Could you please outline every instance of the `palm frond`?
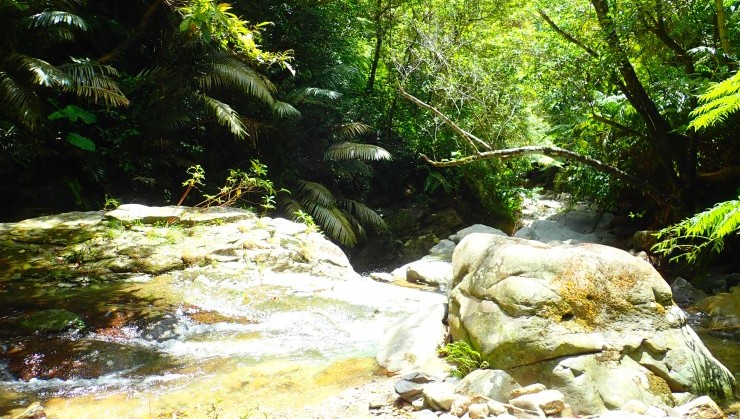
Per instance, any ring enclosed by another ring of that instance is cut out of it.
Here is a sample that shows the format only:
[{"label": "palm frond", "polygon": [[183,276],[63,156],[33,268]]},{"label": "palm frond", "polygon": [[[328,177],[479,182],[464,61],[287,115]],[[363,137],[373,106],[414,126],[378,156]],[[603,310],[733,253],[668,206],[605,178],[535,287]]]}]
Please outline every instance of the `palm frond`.
[{"label": "palm frond", "polygon": [[353,229],[350,221],[340,209],[336,207],[327,207],[316,204],[306,208],[317,223],[322,226],[325,233],[330,237],[338,241],[342,244],[349,247],[356,245],[358,240],[357,235]]},{"label": "palm frond", "polygon": [[342,95],[341,93],[333,90],[317,88],[315,87],[307,87],[296,92],[295,97],[295,101],[299,103],[310,102],[319,103],[314,99],[323,99],[334,100],[339,99]]},{"label": "palm frond", "polygon": [[387,227],[385,222],[379,214],[367,206],[360,202],[349,199],[342,199],[338,201],[339,206],[351,213],[359,222],[359,224],[369,224],[378,231],[385,230]]},{"label": "palm frond", "polygon": [[277,100],[273,103],[272,108],[273,112],[280,118],[297,118],[301,116],[300,111],[287,102],[277,101]]},{"label": "palm frond", "polygon": [[21,23],[30,29],[41,28],[46,28],[61,24],[64,24],[84,31],[88,31],[88,26],[85,20],[75,14],[63,11],[56,10],[52,11],[46,11],[35,14],[24,19]]},{"label": "palm frond", "polygon": [[238,138],[243,138],[247,135],[244,125],[236,111],[227,104],[201,93],[198,97],[205,105],[207,109],[211,112],[216,119],[217,123],[227,128]]},{"label": "palm frond", "polygon": [[296,190],[297,195],[301,197],[301,203],[307,208],[312,202],[324,207],[332,207],[336,205],[336,199],[332,192],[322,184],[304,180],[299,180]]},{"label": "palm frond", "polygon": [[70,82],[70,86],[64,86],[67,90],[75,92],[78,96],[90,98],[97,103],[103,103],[107,106],[127,106],[129,101],[120,89],[115,81],[110,78],[110,76],[117,76],[118,72],[115,68],[108,66],[95,64],[87,60],[79,60],[75,59],[72,63],[64,64],[58,67],[67,75]]},{"label": "palm frond", "polygon": [[364,161],[356,159],[350,160],[337,160],[333,161],[331,167],[333,172],[339,174],[340,176],[345,174],[352,177],[358,177],[370,178],[373,174],[372,168]]},{"label": "palm frond", "polygon": [[5,108],[15,113],[20,121],[33,129],[40,119],[40,102],[36,93],[19,83],[11,75],[4,71],[0,71],[0,102],[4,103]]},{"label": "palm frond", "polygon": [[327,160],[346,160],[355,159],[375,161],[382,160],[392,160],[392,156],[388,151],[381,147],[374,145],[346,141],[332,146],[325,152],[324,159]]},{"label": "palm frond", "polygon": [[195,81],[202,89],[209,90],[216,88],[230,87],[238,90],[271,105],[274,101],[272,94],[276,89],[267,79],[244,63],[232,58],[222,58],[212,64],[211,69]]},{"label": "palm frond", "polygon": [[372,127],[363,123],[359,122],[353,122],[338,126],[333,132],[334,135],[337,139],[344,140],[355,138],[364,134],[372,131]]},{"label": "palm frond", "polygon": [[36,84],[47,87],[70,87],[71,81],[63,70],[43,60],[18,54],[14,54],[12,59],[19,62],[21,67],[31,73],[32,81]]},{"label": "palm frond", "polygon": [[283,197],[280,202],[280,209],[286,214],[292,217],[296,213],[299,211],[305,211],[304,207],[296,200],[291,198]]},{"label": "palm frond", "polygon": [[740,110],[740,71],[731,77],[709,88],[707,92],[700,96],[699,101],[703,104],[689,114],[694,118],[689,124],[688,128],[698,130],[703,129],[722,122],[730,115]]}]

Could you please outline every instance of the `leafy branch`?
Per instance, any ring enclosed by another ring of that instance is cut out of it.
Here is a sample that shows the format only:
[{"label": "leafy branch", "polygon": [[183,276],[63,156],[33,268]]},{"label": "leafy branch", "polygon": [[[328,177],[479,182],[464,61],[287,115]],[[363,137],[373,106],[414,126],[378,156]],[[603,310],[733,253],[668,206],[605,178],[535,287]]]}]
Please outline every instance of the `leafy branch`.
[{"label": "leafy branch", "polygon": [[725,240],[729,237],[740,235],[740,200],[732,200],[716,204],[713,208],[708,209],[656,233],[656,237],[660,240],[652,249],[656,253],[666,256],[674,255],[669,260],[674,261],[684,260],[690,263],[695,262],[699,256],[708,249],[715,253],[720,253],[724,247]]}]

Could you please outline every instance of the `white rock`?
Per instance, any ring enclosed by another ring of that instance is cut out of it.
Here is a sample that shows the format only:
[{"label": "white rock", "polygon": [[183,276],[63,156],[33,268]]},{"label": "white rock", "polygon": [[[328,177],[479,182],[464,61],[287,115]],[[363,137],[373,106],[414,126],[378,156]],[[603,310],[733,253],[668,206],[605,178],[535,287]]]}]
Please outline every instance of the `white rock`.
[{"label": "white rock", "polygon": [[514,389],[510,392],[509,399],[516,398],[526,394],[531,394],[541,392],[547,389],[543,384],[539,383],[535,383],[524,387]]},{"label": "white rock", "polygon": [[680,414],[682,419],[720,419],[725,418],[725,415],[715,402],[709,396],[702,396],[676,408],[677,413]]},{"label": "white rock", "polygon": [[432,409],[440,411],[450,411],[452,405],[459,395],[455,393],[455,385],[448,382],[436,382],[434,383],[430,383],[425,386],[422,392],[425,403]]},{"label": "white rock", "polygon": [[408,282],[425,284],[438,287],[442,289],[448,289],[452,279],[453,273],[451,262],[432,260],[427,260],[423,259],[406,265],[406,278]]},{"label": "white rock", "polygon": [[444,368],[444,363],[437,355],[437,348],[446,340],[446,328],[442,322],[445,314],[445,305],[440,303],[423,308],[403,318],[387,329],[380,344],[376,358],[378,364],[390,372],[406,372],[419,369],[427,371],[431,369],[434,373]]},{"label": "white rock", "polygon": [[638,414],[643,414],[649,409],[643,402],[639,400],[631,399],[621,407],[621,410]]},{"label": "white rock", "polygon": [[458,393],[465,394],[471,396],[481,396],[498,401],[505,401],[511,398],[510,394],[516,389],[520,388],[519,384],[507,373],[501,370],[479,370],[473,371],[458,382],[456,389]]},{"label": "white rock", "polygon": [[498,416],[500,415],[507,414],[508,410],[506,406],[502,403],[494,400],[489,400],[487,402],[489,413],[489,414]]},{"label": "white rock", "polygon": [[426,409],[425,410],[417,411],[411,413],[410,417],[413,419],[436,419],[438,418],[437,414],[430,410]]},{"label": "white rock", "polygon": [[484,419],[488,417],[489,413],[488,405],[485,403],[474,403],[469,406],[468,412],[470,419]]},{"label": "white rock", "polygon": [[481,233],[498,235],[505,236],[509,236],[499,229],[484,225],[480,224],[476,224],[469,227],[465,228],[450,236],[448,239],[455,243],[459,243],[463,238],[470,234],[475,233]]},{"label": "white rock", "polygon": [[522,395],[509,401],[509,403],[517,407],[528,409],[530,409],[535,406],[547,415],[552,415],[560,413],[565,409],[564,396],[559,390],[545,390],[540,392]]},{"label": "white rock", "polygon": [[369,274],[369,277],[375,281],[388,283],[394,281],[394,278],[392,274],[383,272],[374,272]]},{"label": "white rock", "polygon": [[461,417],[467,412],[468,408],[472,403],[471,398],[463,395],[455,399],[455,400],[452,404],[449,412],[457,417]]},{"label": "white rock", "polygon": [[644,413],[645,416],[656,417],[667,417],[668,415],[664,410],[656,406],[652,406],[648,408],[647,409]]}]

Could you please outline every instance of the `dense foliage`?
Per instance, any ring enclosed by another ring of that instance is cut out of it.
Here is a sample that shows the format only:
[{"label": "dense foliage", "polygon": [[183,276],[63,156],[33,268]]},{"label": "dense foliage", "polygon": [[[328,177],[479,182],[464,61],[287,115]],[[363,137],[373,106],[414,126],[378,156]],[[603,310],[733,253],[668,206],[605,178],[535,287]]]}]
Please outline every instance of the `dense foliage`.
[{"label": "dense foliage", "polygon": [[[383,221],[372,208],[459,195],[474,203],[491,219],[515,219],[528,172],[552,163],[563,167],[554,183],[607,209],[643,214],[653,226],[662,226],[737,195],[739,173],[736,46],[740,36],[736,3],[659,0],[586,0],[513,2],[486,0],[433,1],[399,0],[233,1],[229,4],[206,0],[138,0],[121,4],[96,0],[0,0],[0,101],[0,172],[5,180],[0,188],[4,220],[70,209],[99,209],[107,198],[153,204],[177,204],[188,168],[199,164],[213,179],[227,179],[234,169],[246,173],[255,159],[268,166],[276,191],[274,207],[290,216],[312,217],[326,233],[349,246],[359,242],[369,229],[383,230]],[[419,155],[443,162],[486,151],[527,145],[558,146],[614,167],[643,182],[617,178],[594,166],[534,157],[482,160],[469,165],[440,169],[429,166]],[[697,100],[712,84],[722,81],[722,102]],[[206,187],[188,194],[184,204],[193,205],[219,192]],[[430,108],[420,107],[401,92],[419,99]]]}]

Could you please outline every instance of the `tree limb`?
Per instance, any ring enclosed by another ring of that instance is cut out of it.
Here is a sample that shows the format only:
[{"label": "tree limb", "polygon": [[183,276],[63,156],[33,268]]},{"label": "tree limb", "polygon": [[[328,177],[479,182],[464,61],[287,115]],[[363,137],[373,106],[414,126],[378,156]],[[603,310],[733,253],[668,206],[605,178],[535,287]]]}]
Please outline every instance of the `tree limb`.
[{"label": "tree limb", "polygon": [[[659,190],[652,185],[639,178],[600,161],[559,147],[549,146],[528,146],[516,148],[494,150],[477,137],[461,128],[440,111],[406,92],[399,86],[401,95],[419,106],[431,111],[470,144],[476,152],[475,154],[449,161],[435,161],[422,153],[421,157],[434,167],[448,167],[459,166],[482,160],[495,159],[508,159],[533,154],[541,154],[553,157],[558,157],[576,161],[623,180],[637,188],[660,204],[668,203],[668,198]],[[483,143],[489,151],[480,152],[475,145],[474,141]]]},{"label": "tree limb", "polygon": [[603,123],[603,124],[611,126],[627,133],[635,136],[644,137],[644,134],[637,131],[625,125],[611,119],[605,117],[594,112],[592,112],[592,117],[595,121]]},{"label": "tree limb", "polygon": [[436,161],[422,154],[421,157],[434,167],[450,167],[459,166],[483,160],[496,159],[509,159],[534,154],[540,154],[552,157],[558,157],[578,162],[586,165],[625,181],[642,191],[653,199],[660,203],[664,203],[669,200],[665,195],[652,185],[637,177],[593,158],[579,154],[575,152],[558,147],[552,146],[525,146],[516,148],[502,149],[485,152],[480,152],[476,154],[449,161]]},{"label": "tree limb", "polygon": [[442,112],[405,91],[400,85],[398,88],[402,96],[421,107],[429,110],[441,119],[447,125],[455,131],[466,140],[475,151],[479,153],[480,152],[476,144],[476,143],[488,150],[493,150],[489,144],[472,134],[464,130],[446,116]]},{"label": "tree limb", "polygon": [[573,36],[561,28],[556,24],[552,20],[543,10],[538,10],[538,12],[542,18],[546,21],[550,27],[564,38],[570,42],[578,46],[595,58],[599,58],[599,55],[596,51],[577,39]]}]

